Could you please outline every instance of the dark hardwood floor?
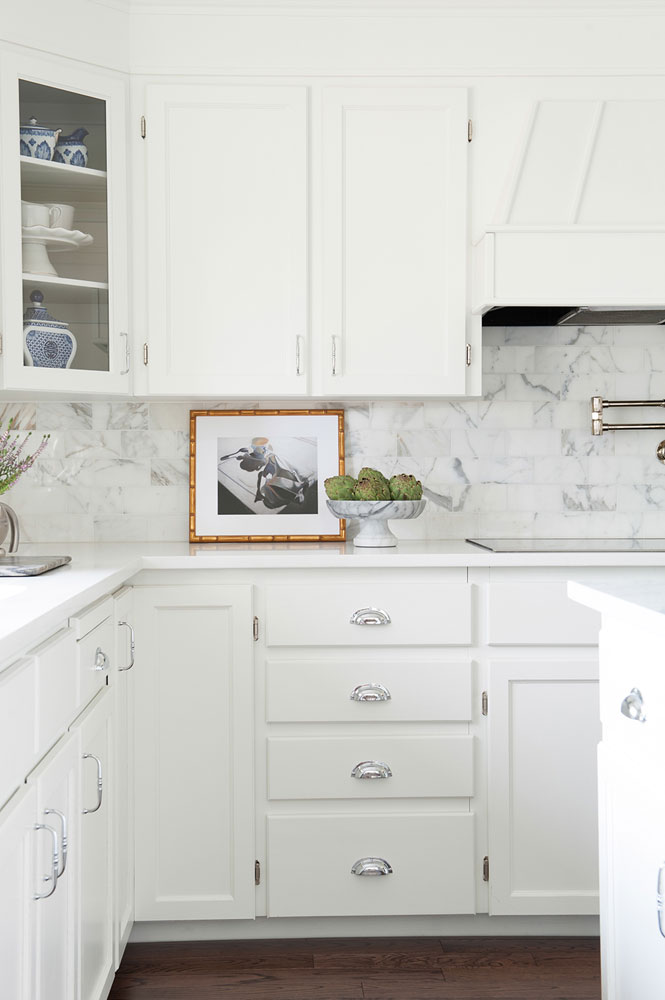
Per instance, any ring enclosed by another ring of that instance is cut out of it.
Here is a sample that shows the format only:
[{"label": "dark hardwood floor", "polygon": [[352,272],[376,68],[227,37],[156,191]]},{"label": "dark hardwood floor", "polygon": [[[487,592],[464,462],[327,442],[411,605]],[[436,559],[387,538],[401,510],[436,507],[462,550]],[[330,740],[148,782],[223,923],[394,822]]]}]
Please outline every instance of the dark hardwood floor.
[{"label": "dark hardwood floor", "polygon": [[137,944],[129,945],[108,1000],[274,1000],[502,1000],[600,1000],[599,942],[597,938],[448,937],[425,938],[317,939]]}]

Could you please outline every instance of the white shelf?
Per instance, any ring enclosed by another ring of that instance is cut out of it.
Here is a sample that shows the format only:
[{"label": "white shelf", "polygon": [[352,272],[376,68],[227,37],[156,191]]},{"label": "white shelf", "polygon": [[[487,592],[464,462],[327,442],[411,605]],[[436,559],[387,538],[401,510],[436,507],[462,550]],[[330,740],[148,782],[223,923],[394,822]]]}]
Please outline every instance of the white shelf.
[{"label": "white shelf", "polygon": [[21,156],[20,158],[23,195],[25,196],[25,187],[29,186],[40,187],[47,186],[53,197],[59,193],[79,201],[106,201],[106,190],[107,172],[85,167],[77,167],[50,161]]},{"label": "white shelf", "polygon": [[30,274],[24,272],[22,278],[24,286],[28,284],[31,286],[30,290],[39,289],[43,291],[47,308],[52,304],[58,304],[87,303],[95,301],[100,291],[108,293],[108,283],[98,282],[79,279],[72,279],[49,275]]}]

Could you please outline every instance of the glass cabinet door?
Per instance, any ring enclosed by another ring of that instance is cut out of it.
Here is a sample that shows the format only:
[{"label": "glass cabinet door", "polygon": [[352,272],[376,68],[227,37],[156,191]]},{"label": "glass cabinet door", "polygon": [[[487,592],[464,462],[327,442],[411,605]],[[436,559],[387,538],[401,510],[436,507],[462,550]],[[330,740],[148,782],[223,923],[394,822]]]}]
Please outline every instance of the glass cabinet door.
[{"label": "glass cabinet door", "polygon": [[3,57],[3,90],[5,97],[2,134],[2,229],[3,387],[70,392],[129,392],[129,344],[127,321],[126,155],[124,137],[125,85],[113,75],[96,74],[62,62],[32,64],[18,56]]}]

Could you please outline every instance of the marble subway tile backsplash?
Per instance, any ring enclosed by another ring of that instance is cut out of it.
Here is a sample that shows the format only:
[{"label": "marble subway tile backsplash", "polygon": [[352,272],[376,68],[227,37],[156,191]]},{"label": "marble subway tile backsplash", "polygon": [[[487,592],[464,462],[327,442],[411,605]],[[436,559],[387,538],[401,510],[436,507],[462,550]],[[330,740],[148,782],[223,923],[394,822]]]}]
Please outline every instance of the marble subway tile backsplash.
[{"label": "marble subway tile backsplash", "polygon": [[[368,463],[388,473],[407,471],[423,480],[430,502],[422,518],[394,523],[395,534],[416,538],[463,538],[467,536],[644,537],[665,535],[665,468],[654,455],[665,431],[629,431],[592,438],[590,427],[590,396],[598,393],[607,398],[665,398],[665,331],[659,327],[598,328],[489,328],[483,332],[484,398],[465,401],[369,402],[346,404],[347,469],[353,474]],[[0,425],[14,415],[16,428],[51,434],[49,446],[34,468],[5,497],[19,513],[26,541],[186,540],[188,522],[188,417],[190,408],[235,408],[235,401],[153,401],[0,402]],[[625,410],[620,416],[627,421],[657,419],[659,411]],[[243,402],[242,406],[279,406],[279,400]],[[330,400],[315,405],[340,405]]]}]

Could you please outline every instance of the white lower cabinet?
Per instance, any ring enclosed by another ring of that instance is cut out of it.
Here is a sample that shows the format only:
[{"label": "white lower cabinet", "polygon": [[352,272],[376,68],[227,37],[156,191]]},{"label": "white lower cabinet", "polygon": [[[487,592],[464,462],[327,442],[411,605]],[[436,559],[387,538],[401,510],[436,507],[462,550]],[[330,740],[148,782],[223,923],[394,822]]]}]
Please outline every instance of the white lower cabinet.
[{"label": "white lower cabinet", "polygon": [[600,734],[596,659],[537,659],[493,660],[489,662],[488,767],[489,803],[490,914],[590,914],[598,912],[598,866],[596,802],[596,749]]},{"label": "white lower cabinet", "polygon": [[35,996],[34,981],[36,945],[35,934],[35,919],[37,904],[32,894],[48,891],[43,881],[37,882],[34,869],[35,838],[48,836],[52,843],[52,833],[35,829],[37,817],[36,792],[34,786],[24,785],[0,812],[0,939],[2,943],[2,961],[1,970],[2,996],[12,1000],[32,1000]]},{"label": "white lower cabinet", "polygon": [[136,918],[141,920],[245,918],[254,916],[254,859],[252,598],[250,585],[160,586],[135,589],[135,606],[137,619],[136,726]]},{"label": "white lower cabinet", "polygon": [[134,688],[135,634],[132,589],[124,588],[114,596],[113,619],[115,630],[115,644],[111,682],[114,699],[114,756],[115,774],[114,786],[115,842],[114,861],[115,878],[114,933],[115,964],[118,968],[134,920]]},{"label": "white lower cabinet", "polygon": [[75,731],[78,753],[80,782],[79,805],[80,925],[80,1000],[97,1000],[111,983],[114,972],[113,923],[113,763],[112,726],[113,694],[107,689],[96,699],[77,723]]}]

